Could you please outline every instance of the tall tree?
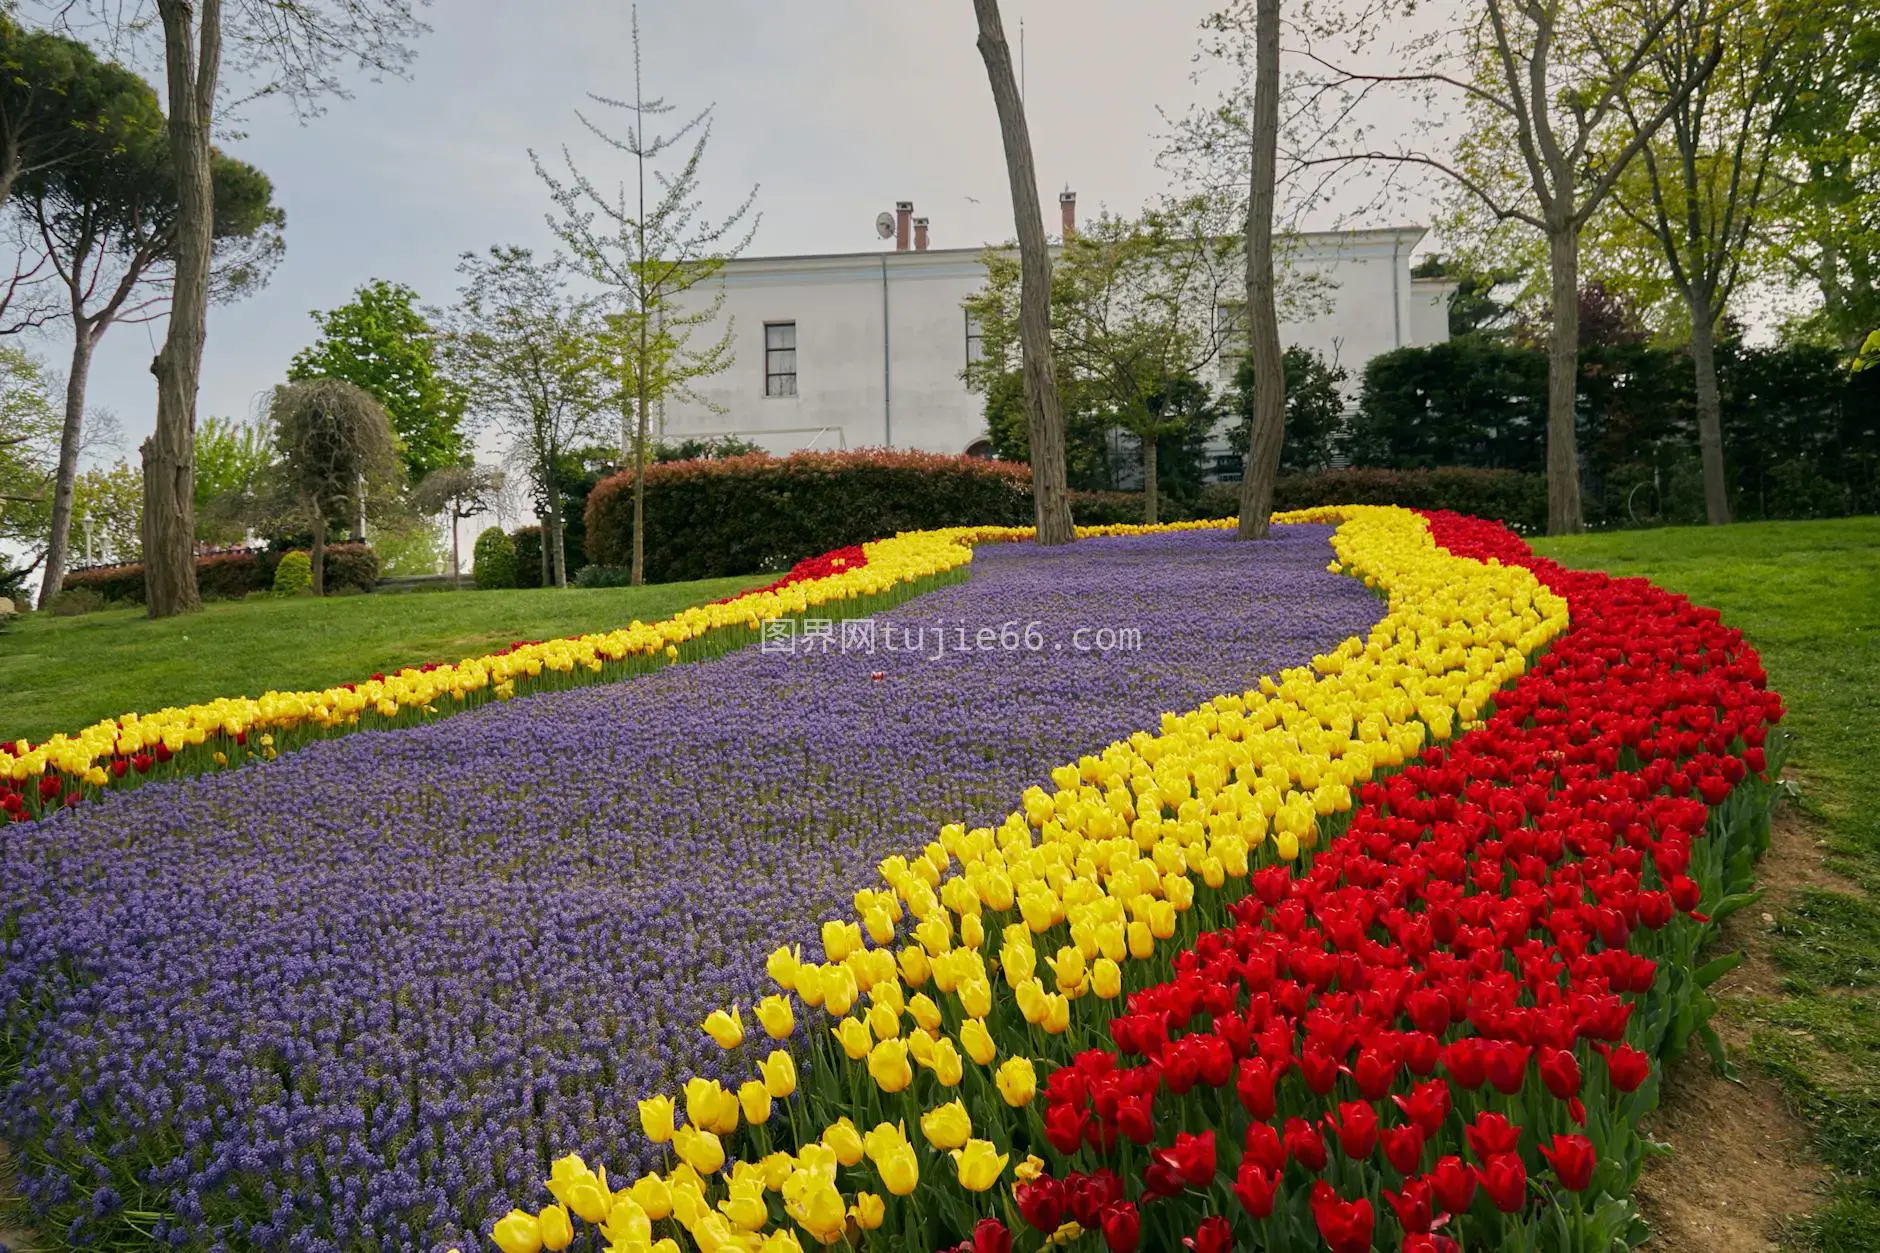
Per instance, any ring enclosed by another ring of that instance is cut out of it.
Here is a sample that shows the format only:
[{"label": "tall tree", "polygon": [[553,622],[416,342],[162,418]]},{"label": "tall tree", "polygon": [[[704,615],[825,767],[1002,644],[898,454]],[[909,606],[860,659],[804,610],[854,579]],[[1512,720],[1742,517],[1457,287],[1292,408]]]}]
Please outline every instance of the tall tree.
[{"label": "tall tree", "polygon": [[127,83],[141,85],[134,75],[101,59],[84,43],[53,31],[25,28],[6,13],[0,12],[0,204],[9,199],[19,179],[48,174],[76,157],[95,148],[98,140],[123,123],[118,111],[127,104],[133,112],[141,111],[141,100],[124,95]]},{"label": "tall tree", "polygon": [[309,314],[321,331],[315,343],[294,356],[287,375],[292,382],[327,377],[346,380],[374,395],[384,407],[400,443],[405,469],[414,484],[432,471],[458,462],[465,451],[461,425],[465,398],[440,370],[434,329],[419,308],[417,292],[407,286],[376,279],[356,289],[353,300],[333,310]]},{"label": "tall tree", "polygon": [[314,594],[324,596],[324,555],[327,532],[333,521],[358,517],[368,492],[386,493],[401,473],[396,439],[384,409],[373,395],[348,382],[335,379],[316,379],[276,386],[267,412],[274,426],[281,485],[296,508],[298,519],[312,529],[311,562]]},{"label": "tall tree", "polygon": [[1051,344],[1052,261],[1047,248],[1030,137],[997,0],[973,0],[978,26],[977,46],[985,64],[1001,129],[1021,262],[1021,346],[1037,541],[1041,546],[1069,543],[1076,538],[1069,505],[1063,416]]},{"label": "tall tree", "polygon": [[[1725,470],[1716,344],[1725,314],[1755,250],[1755,238],[1783,185],[1775,175],[1783,127],[1809,86],[1794,55],[1811,56],[1797,41],[1817,43],[1822,5],[1784,0],[1753,0],[1717,16],[1714,31],[1701,28],[1702,8],[1681,7],[1653,46],[1639,79],[1622,89],[1622,139],[1638,134],[1654,102],[1669,96],[1674,104],[1658,135],[1639,147],[1639,164],[1615,186],[1614,206],[1647,236],[1689,315],[1698,431],[1707,519],[1712,526],[1730,522],[1731,510]],[[1725,50],[1713,70],[1713,47]]]},{"label": "tall tree", "polygon": [[[1254,70],[1252,100],[1248,111],[1250,154],[1245,240],[1246,314],[1253,377],[1250,439],[1243,472],[1237,535],[1242,540],[1263,539],[1269,534],[1271,508],[1285,434],[1285,398],[1283,356],[1279,335],[1273,245],[1279,125],[1280,13],[1278,0],[1255,0],[1253,18]],[[1245,5],[1223,16],[1226,21],[1245,24]]]},{"label": "tall tree", "polygon": [[[561,215],[549,223],[587,273],[612,293],[616,310],[612,324],[625,377],[622,397],[630,402],[632,433],[621,449],[634,466],[634,533],[631,582],[639,586],[644,576],[644,480],[651,408],[668,397],[700,400],[691,383],[731,368],[733,327],[729,322],[714,339],[694,343],[694,336],[716,324],[722,308],[723,290],[701,307],[687,308],[686,294],[715,278],[728,260],[748,247],[761,216],[750,217],[758,187],[724,217],[702,217],[698,171],[711,136],[714,106],[708,106],[667,134],[650,133],[647,121],[675,111],[664,98],[645,98],[641,39],[636,5],[633,11],[634,96],[630,102],[589,94],[596,103],[631,114],[625,137],[613,135],[578,112],[583,127],[634,162],[633,201],[622,183],[611,195],[580,171],[564,146],[566,182],[548,173],[538,158],[534,163]],[[669,174],[649,164],[693,136],[686,158]]]},{"label": "tall tree", "polygon": [[1783,120],[1778,175],[1793,198],[1786,212],[1765,222],[1760,232],[1795,278],[1814,286],[1820,302],[1804,324],[1852,356],[1880,323],[1880,182],[1880,33],[1864,0],[1815,0],[1826,16],[1807,40],[1798,42],[1797,71],[1805,86]]},{"label": "tall tree", "polygon": [[558,261],[541,262],[526,248],[497,247],[484,254],[464,254],[457,269],[463,278],[458,301],[446,319],[445,354],[447,365],[468,397],[473,413],[491,418],[509,438],[544,504],[544,545],[554,586],[567,586],[564,528],[557,474],[565,453],[601,433],[611,341],[604,335],[597,304],[568,292],[566,267]]},{"label": "tall tree", "polygon": [[37,569],[43,559],[43,545],[50,513],[51,486],[56,473],[61,423],[51,401],[49,383],[43,366],[35,357],[11,345],[0,344],[0,540],[37,551],[27,572]]},{"label": "tall tree", "polygon": [[[115,71],[127,79],[120,94],[139,103],[120,107],[121,124],[105,134],[93,150],[22,182],[32,220],[53,271],[65,291],[73,345],[67,380],[64,428],[41,597],[44,606],[59,592],[64,573],[90,365],[98,343],[113,324],[147,322],[161,316],[169,299],[163,281],[176,256],[177,195],[173,170],[154,91],[126,71]],[[211,294],[225,298],[245,294],[264,282],[282,247],[283,213],[271,203],[271,182],[258,169],[214,151],[210,162],[215,193],[213,231],[217,263]]]},{"label": "tall tree", "polygon": [[427,0],[33,0],[65,22],[98,26],[116,43],[133,44],[147,37],[161,40],[170,142],[178,202],[172,299],[165,340],[152,365],[158,392],[155,430],[140,448],[146,480],[144,538],[148,614],[161,617],[200,609],[193,557],[193,454],[196,402],[212,287],[214,216],[212,139],[220,96],[233,85],[244,99],[285,97],[304,117],[318,112],[322,98],[346,92],[341,70],[349,64],[375,75],[401,72],[411,57],[409,42],[426,29],[416,14]]},{"label": "tall tree", "polygon": [[[1717,15],[1738,0],[1476,0],[1473,17],[1459,34],[1446,29],[1408,41],[1400,51],[1409,64],[1396,73],[1342,66],[1314,57],[1325,76],[1311,86],[1320,100],[1344,97],[1332,112],[1350,116],[1356,100],[1379,88],[1408,89],[1438,113],[1444,96],[1461,99],[1470,127],[1453,156],[1423,151],[1413,139],[1391,150],[1343,144],[1298,162],[1303,167],[1377,162],[1434,169],[1477,204],[1493,225],[1519,224],[1546,240],[1550,314],[1547,442],[1548,531],[1555,534],[1579,531],[1583,524],[1575,417],[1581,231],[1602,208],[1638,153],[1714,69],[1722,50],[1716,31]],[[1674,22],[1693,33],[1692,68],[1685,81],[1649,97],[1649,62]],[[1622,142],[1606,143],[1631,98],[1637,117]]]}]

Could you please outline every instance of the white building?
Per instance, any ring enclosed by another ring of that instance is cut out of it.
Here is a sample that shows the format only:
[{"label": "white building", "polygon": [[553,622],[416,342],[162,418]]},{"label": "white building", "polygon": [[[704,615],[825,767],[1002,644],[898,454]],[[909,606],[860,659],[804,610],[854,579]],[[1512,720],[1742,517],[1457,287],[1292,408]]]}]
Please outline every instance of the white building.
[{"label": "white building", "polygon": [[[721,316],[733,319],[735,363],[697,388],[707,404],[668,403],[661,424],[667,440],[736,436],[780,455],[795,451],[891,446],[952,454],[984,451],[983,397],[968,390],[961,373],[978,345],[961,302],[985,284],[982,248],[928,249],[926,219],[913,219],[911,203],[898,204],[897,248],[881,252],[740,258],[727,263],[718,280],[691,293],[700,304],[725,293]],[[1282,326],[1283,343],[1312,348],[1349,370],[1353,387],[1370,357],[1393,348],[1446,341],[1449,280],[1412,278],[1409,257],[1426,230],[1418,226],[1305,235],[1283,242],[1294,276],[1311,276],[1312,315]],[[1075,195],[1062,199],[1065,227],[1074,229]]]}]

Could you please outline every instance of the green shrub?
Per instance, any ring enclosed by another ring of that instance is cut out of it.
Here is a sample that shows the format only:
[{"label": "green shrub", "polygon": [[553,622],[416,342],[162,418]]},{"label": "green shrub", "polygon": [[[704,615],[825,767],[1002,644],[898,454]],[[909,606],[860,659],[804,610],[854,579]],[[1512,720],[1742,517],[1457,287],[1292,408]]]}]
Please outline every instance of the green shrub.
[{"label": "green shrub", "polygon": [[543,531],[541,526],[533,525],[520,528],[511,534],[515,555],[515,586],[522,588],[539,588],[543,586],[542,568],[543,554]]},{"label": "green shrub", "polygon": [[575,586],[582,588],[615,588],[631,586],[631,567],[613,567],[589,565],[581,568],[574,577]]},{"label": "green shrub", "polygon": [[370,593],[376,589],[380,574],[380,563],[377,553],[367,545],[349,543],[327,546],[324,552],[324,579],[326,593],[331,594],[344,590]]},{"label": "green shrub", "polygon": [[[799,453],[780,460],[759,454],[647,466],[646,474],[646,580],[659,582],[783,570],[806,557],[904,531],[970,524],[1028,525],[1033,517],[1028,468],[1020,464],[921,453],[877,450],[845,453]],[[586,558],[597,566],[629,566],[632,552],[632,475],[623,473],[601,481],[590,495],[586,511]]]},{"label": "green shrub", "polygon": [[[271,591],[280,551],[233,550],[199,556],[196,562],[198,591],[206,599],[241,599],[253,593]],[[144,569],[140,563],[80,570],[66,575],[61,588],[82,588],[95,591],[108,602],[142,604],[145,599]],[[333,555],[344,550],[348,553],[371,552],[362,545],[340,545],[328,549],[328,580],[333,580]],[[376,582],[376,557],[371,558],[372,580]],[[340,564],[347,567],[347,557],[341,556]],[[360,563],[356,557],[351,566],[356,570]]]},{"label": "green shrub", "polygon": [[272,589],[277,595],[298,595],[312,591],[311,557],[306,551],[294,550],[282,556],[275,567]]},{"label": "green shrub", "polygon": [[492,526],[479,535],[473,549],[473,577],[477,587],[486,590],[516,587],[516,548],[509,535],[499,527]]},{"label": "green shrub", "polygon": [[57,617],[77,616],[99,611],[108,607],[108,603],[102,595],[89,588],[71,588],[62,586],[60,591],[51,599],[50,612]]}]

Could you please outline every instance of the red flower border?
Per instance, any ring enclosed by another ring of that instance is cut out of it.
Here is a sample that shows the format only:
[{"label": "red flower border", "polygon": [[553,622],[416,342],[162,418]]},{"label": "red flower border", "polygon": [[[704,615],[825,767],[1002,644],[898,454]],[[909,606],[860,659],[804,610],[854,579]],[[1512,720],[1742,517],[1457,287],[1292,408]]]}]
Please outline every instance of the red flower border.
[{"label": "red flower border", "polygon": [[1282,865],[1254,873],[1231,928],[1205,934],[1176,959],[1174,977],[1134,995],[1109,1027],[1115,1048],[1089,1050],[1048,1077],[1041,1129],[1058,1169],[1018,1188],[1015,1202],[1027,1225],[1048,1234],[1066,1220],[1100,1232],[1112,1253],[1143,1247],[1231,1248],[1232,1227],[1261,1234],[1263,1247],[1432,1250],[1608,1247],[1636,1221],[1628,1201],[1644,1155],[1637,1120],[1656,1103],[1660,1059],[1681,1049],[1715,1008],[1705,989],[1733,960],[1695,965],[1714,919],[1743,904],[1774,796],[1767,738],[1784,711],[1753,649],[1714,612],[1643,581],[1570,570],[1540,558],[1502,524],[1437,511],[1425,514],[1436,542],[1455,554],[1527,567],[1571,605],[1571,626],[1498,701],[1488,721],[1384,780],[1364,786],[1350,825],[1296,874]]}]

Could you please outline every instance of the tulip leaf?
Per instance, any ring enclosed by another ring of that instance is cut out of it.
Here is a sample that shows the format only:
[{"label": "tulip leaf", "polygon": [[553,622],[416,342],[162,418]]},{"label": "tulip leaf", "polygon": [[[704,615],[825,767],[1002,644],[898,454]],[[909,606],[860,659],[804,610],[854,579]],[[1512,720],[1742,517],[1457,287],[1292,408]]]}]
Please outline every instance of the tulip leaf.
[{"label": "tulip leaf", "polygon": [[1695,974],[1695,980],[1699,988],[1709,988],[1726,974],[1738,967],[1744,960],[1745,954],[1739,951],[1716,958],[1699,968]]},{"label": "tulip leaf", "polygon": [[1726,1055],[1722,1041],[1713,1026],[1706,1024],[1698,1033],[1717,1073],[1732,1083],[1743,1086],[1737,1071]]},{"label": "tulip leaf", "polygon": [[1752,891],[1733,894],[1722,899],[1710,913],[1713,922],[1721,922],[1739,910],[1760,900],[1766,893],[1762,888]]}]

